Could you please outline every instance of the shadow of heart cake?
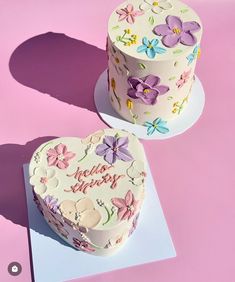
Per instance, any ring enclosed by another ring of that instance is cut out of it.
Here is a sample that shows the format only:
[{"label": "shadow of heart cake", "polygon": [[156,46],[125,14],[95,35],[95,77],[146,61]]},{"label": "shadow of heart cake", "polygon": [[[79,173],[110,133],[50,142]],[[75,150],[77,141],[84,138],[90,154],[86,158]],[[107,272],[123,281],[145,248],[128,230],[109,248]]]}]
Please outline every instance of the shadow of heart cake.
[{"label": "shadow of heart cake", "polygon": [[29,167],[30,183],[33,187],[34,200],[38,208],[51,228],[64,240],[76,249],[95,255],[111,255],[125,243],[136,227],[139,214],[144,199],[146,170],[145,163],[145,156],[143,146],[135,136],[125,131],[112,129],[106,129],[97,132],[84,139],[80,139],[76,137],[68,137],[58,138],[41,145],[33,154]]}]

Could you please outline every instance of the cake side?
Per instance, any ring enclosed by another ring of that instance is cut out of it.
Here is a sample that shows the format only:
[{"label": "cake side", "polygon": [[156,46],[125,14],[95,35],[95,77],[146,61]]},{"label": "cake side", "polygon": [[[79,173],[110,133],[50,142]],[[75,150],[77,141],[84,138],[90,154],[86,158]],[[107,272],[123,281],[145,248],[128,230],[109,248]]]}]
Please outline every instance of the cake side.
[{"label": "cake side", "polygon": [[[148,126],[159,124],[163,129],[159,128],[160,133],[168,132],[167,125],[167,121],[178,117],[187,105],[194,79],[194,73],[197,59],[200,55],[200,42],[202,31],[202,26],[199,18],[193,10],[181,2],[172,0],[166,1],[141,1],[139,0],[126,2],[117,7],[109,19],[109,30],[107,42],[109,87],[109,98],[114,109],[124,118],[130,122]],[[143,11],[136,16],[132,22],[126,18],[120,19],[120,13],[124,12],[132,6],[133,11]],[[123,28],[125,32],[124,40],[117,40],[118,34]],[[158,13],[153,8],[162,6],[171,8],[167,9],[159,8]],[[152,134],[150,129],[147,134]],[[166,33],[170,33],[167,35],[162,35]]]},{"label": "cake side", "polygon": [[65,241],[77,249],[96,255],[107,255],[111,254],[120,248],[135,229],[144,196],[145,187],[144,186],[145,168],[144,149],[136,137],[126,132],[119,130],[106,129],[97,132],[84,139],[74,137],[58,138],[41,145],[35,152],[31,160],[29,169],[30,177],[30,183],[33,187],[34,200],[50,227]]}]

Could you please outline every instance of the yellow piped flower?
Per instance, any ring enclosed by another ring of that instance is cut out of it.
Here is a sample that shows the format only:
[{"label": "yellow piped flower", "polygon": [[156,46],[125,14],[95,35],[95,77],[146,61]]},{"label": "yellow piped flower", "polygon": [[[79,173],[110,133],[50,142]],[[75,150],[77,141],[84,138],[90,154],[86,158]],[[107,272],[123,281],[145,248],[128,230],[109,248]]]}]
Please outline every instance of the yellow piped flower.
[{"label": "yellow piped flower", "polygon": [[128,109],[132,110],[133,108],[133,102],[129,99],[127,99],[126,104]]},{"label": "yellow piped flower", "polygon": [[112,78],[111,81],[111,87],[114,92],[116,88],[116,82],[114,78]]},{"label": "yellow piped flower", "polygon": [[197,56],[198,60],[201,56],[201,48],[199,46]]},{"label": "yellow piped flower", "polygon": [[131,30],[130,29],[126,29],[123,31],[127,34],[130,34],[131,32]]}]

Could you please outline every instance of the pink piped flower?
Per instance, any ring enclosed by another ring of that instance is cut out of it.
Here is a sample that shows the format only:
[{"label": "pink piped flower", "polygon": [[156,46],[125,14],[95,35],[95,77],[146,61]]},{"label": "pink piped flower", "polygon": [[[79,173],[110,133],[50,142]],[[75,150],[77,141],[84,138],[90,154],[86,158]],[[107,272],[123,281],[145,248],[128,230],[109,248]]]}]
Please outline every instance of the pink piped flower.
[{"label": "pink piped flower", "polygon": [[69,166],[69,162],[67,162],[75,156],[75,153],[69,152],[67,149],[66,145],[60,143],[53,148],[52,148],[47,151],[47,155],[48,165],[51,166],[56,166],[61,169],[65,169]]},{"label": "pink piped flower", "polygon": [[183,72],[180,78],[176,83],[177,87],[180,88],[188,81],[190,77],[191,69],[188,71]]},{"label": "pink piped flower", "polygon": [[135,200],[133,193],[129,190],[126,195],[125,198],[126,199],[118,198],[112,198],[112,200],[111,200],[114,206],[116,206],[118,209],[118,219],[123,220],[127,219],[129,220],[136,212],[138,210],[139,202]]},{"label": "pink piped flower", "polygon": [[119,16],[119,21],[121,21],[126,20],[128,23],[133,24],[135,21],[135,17],[138,16],[143,15],[144,13],[144,11],[140,11],[138,10],[134,11],[134,8],[132,4],[128,4],[126,7],[118,10],[116,10],[116,12]]}]

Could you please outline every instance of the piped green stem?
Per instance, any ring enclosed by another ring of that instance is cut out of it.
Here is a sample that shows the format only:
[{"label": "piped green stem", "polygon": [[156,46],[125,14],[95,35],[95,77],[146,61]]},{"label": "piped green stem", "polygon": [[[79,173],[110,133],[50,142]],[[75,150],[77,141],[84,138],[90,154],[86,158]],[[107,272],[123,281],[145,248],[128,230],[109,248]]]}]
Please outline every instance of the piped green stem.
[{"label": "piped green stem", "polygon": [[119,110],[121,110],[121,104],[120,100],[121,100],[117,95],[115,91],[113,90],[114,95],[117,101],[119,106]]}]

